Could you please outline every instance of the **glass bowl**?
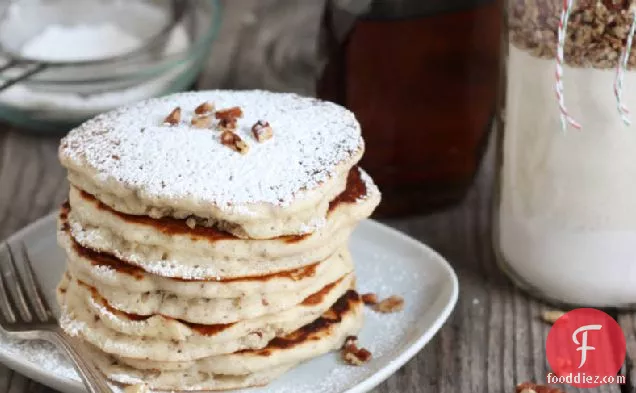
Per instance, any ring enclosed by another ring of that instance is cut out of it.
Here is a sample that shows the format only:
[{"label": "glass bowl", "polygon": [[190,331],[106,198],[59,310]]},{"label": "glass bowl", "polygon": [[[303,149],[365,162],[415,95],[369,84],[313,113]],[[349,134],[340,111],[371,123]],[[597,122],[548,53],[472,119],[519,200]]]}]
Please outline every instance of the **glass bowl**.
[{"label": "glass bowl", "polygon": [[[178,1],[157,0],[137,1],[135,6],[131,8],[131,2],[118,0],[92,0],[91,6],[79,7],[76,0],[59,0],[41,3],[47,5],[34,12],[29,7],[39,3],[31,1],[15,2],[4,8],[2,21],[0,25],[0,37],[12,37],[7,43],[0,39],[0,45],[5,51],[17,48],[50,25],[85,25],[99,23],[114,23],[130,34],[152,43],[133,53],[108,59],[71,62],[51,62],[52,66],[33,76],[0,92],[0,119],[33,132],[62,133],[99,113],[143,99],[188,89],[193,85],[205,62],[221,22],[221,12],[219,0]],[[177,21],[169,25],[171,7],[182,7]],[[157,31],[167,27],[170,32],[159,42],[153,39]],[[0,82],[13,74],[5,71],[0,76]]]}]

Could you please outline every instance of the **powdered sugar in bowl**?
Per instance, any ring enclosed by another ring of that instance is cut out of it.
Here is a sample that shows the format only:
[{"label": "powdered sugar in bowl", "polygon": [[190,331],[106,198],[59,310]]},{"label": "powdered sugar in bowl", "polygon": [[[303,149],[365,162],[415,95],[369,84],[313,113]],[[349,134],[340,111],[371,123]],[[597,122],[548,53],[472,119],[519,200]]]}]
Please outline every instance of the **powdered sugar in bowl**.
[{"label": "powdered sugar in bowl", "polygon": [[[83,1],[64,0],[50,2],[42,1],[17,1],[0,7],[0,48],[12,56],[45,62],[52,65],[41,72],[0,92],[0,119],[36,131],[65,131],[98,113],[150,97],[187,89],[193,84],[207,57],[220,23],[220,8],[218,0],[192,1],[175,0],[158,2],[147,0],[129,2],[117,0]],[[11,74],[3,71],[0,75],[0,82]],[[0,59],[0,64],[6,63],[6,59]]]}]

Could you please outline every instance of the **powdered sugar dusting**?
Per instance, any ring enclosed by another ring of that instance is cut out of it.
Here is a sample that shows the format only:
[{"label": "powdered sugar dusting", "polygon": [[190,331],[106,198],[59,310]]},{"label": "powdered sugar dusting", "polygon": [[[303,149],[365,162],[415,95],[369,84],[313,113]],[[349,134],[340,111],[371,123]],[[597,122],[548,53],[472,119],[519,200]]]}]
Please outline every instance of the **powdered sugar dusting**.
[{"label": "powdered sugar dusting", "polygon": [[[61,141],[60,154],[63,162],[79,168],[89,168],[97,173],[95,180],[101,183],[111,181],[132,190],[144,200],[192,198],[202,205],[209,204],[240,214],[250,213],[245,207],[256,203],[267,203],[284,206],[290,203],[301,190],[313,189],[332,176],[337,165],[352,159],[363,146],[359,124],[351,112],[335,104],[292,94],[274,93],[262,91],[206,91],[176,94],[143,102],[100,115],[73,130]],[[218,109],[240,106],[245,116],[238,120],[237,134],[250,145],[249,154],[242,155],[221,144],[217,130],[195,128],[189,124],[195,107],[206,101],[213,102]],[[259,144],[251,134],[251,126],[260,119],[268,120],[274,131],[274,138]],[[177,106],[182,108],[181,123],[175,126],[162,126],[162,120]]]},{"label": "powdered sugar dusting", "polygon": [[309,222],[305,224],[300,227],[300,232],[303,233],[310,234],[316,231],[325,226],[327,222],[325,218],[323,217],[314,217],[316,218],[312,218]]},{"label": "powdered sugar dusting", "polygon": [[78,336],[82,330],[86,329],[86,323],[79,321],[70,314],[65,306],[63,306],[61,311],[61,315],[59,320],[59,324],[66,333],[72,336]]},{"label": "powdered sugar dusting", "polygon": [[62,353],[53,345],[44,341],[24,341],[11,338],[0,331],[0,350],[4,355],[23,359],[46,372],[60,377],[80,381],[79,377],[75,372],[71,364]]},{"label": "powdered sugar dusting", "polygon": [[363,200],[368,198],[372,195],[376,195],[380,193],[379,189],[369,174],[361,168],[358,168],[361,180],[365,183],[366,193],[359,198],[359,200]]},{"label": "powdered sugar dusting", "polygon": [[92,265],[91,268],[91,273],[94,277],[99,278],[107,279],[114,278],[116,277],[117,271],[109,266],[105,265]]},{"label": "powdered sugar dusting", "polygon": [[[399,295],[405,298],[405,309],[401,312],[390,314],[380,314],[365,308],[365,323],[360,336],[360,345],[372,351],[373,359],[368,363],[359,367],[345,365],[340,361],[338,353],[332,353],[312,360],[295,368],[265,387],[241,390],[246,393],[335,393],[347,391],[357,384],[381,373],[388,367],[394,369],[405,360],[399,358],[421,335],[433,329],[432,323],[444,312],[440,307],[448,308],[452,305],[446,294],[456,285],[451,283],[446,266],[440,263],[440,257],[429,250],[422,250],[412,243],[403,241],[394,234],[367,222],[363,222],[352,236],[351,248],[356,265],[356,276],[360,293],[373,292],[382,298],[392,295]],[[68,361],[49,344],[35,341],[27,342],[17,341],[0,334],[0,353],[3,358],[11,357],[28,363],[32,368],[42,370],[43,375],[74,381],[79,381]],[[62,257],[51,260],[47,252],[34,259],[35,266],[65,263]],[[56,223],[51,219],[50,225],[46,230],[53,234]]]}]

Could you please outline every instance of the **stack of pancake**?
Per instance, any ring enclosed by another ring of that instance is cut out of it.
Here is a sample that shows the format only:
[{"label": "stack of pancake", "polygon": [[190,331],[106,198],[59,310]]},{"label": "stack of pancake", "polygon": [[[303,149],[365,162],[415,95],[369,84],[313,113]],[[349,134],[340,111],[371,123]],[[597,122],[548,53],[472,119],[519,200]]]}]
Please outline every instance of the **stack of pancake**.
[{"label": "stack of pancake", "polygon": [[[209,91],[178,94],[143,102],[95,117],[72,131],[62,140],[59,155],[71,185],[68,203],[60,210],[58,238],[67,255],[67,271],[59,286],[58,299],[62,307],[61,325],[68,334],[79,336],[90,346],[99,367],[111,380],[127,384],[143,383],[160,390],[217,390],[263,385],[300,362],[341,347],[347,336],[356,335],[362,326],[362,303],[355,289],[354,266],[346,243],[357,222],[369,216],[380,200],[380,193],[368,175],[356,165],[365,149],[354,114],[337,105],[296,95],[253,91]],[[271,138],[258,138],[257,131],[267,125]],[[242,142],[240,151],[227,144],[226,140]]]}]

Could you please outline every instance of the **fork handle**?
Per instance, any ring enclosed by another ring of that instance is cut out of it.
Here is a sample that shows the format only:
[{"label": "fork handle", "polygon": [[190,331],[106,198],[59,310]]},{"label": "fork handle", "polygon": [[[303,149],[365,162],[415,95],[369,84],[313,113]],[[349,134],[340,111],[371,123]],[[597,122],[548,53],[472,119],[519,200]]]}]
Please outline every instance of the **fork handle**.
[{"label": "fork handle", "polygon": [[72,337],[58,331],[52,331],[48,338],[58,347],[64,351],[71,360],[75,369],[83,381],[86,388],[89,393],[112,393],[112,389],[108,384],[105,376],[101,373],[90,359],[91,357],[90,353],[87,351],[84,343],[76,337]]}]

